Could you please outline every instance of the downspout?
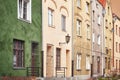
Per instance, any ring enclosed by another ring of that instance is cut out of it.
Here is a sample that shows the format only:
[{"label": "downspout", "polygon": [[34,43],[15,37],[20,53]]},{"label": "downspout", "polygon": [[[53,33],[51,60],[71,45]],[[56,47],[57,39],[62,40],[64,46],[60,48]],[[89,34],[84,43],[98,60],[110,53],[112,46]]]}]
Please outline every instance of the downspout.
[{"label": "downspout", "polygon": [[74,43],[73,45],[74,36],[73,38],[74,32],[74,0],[72,0],[72,7],[71,5],[72,9],[72,28],[71,33],[72,31],[72,46],[71,44],[72,50],[72,77],[74,77]]},{"label": "downspout", "polygon": [[93,40],[92,36],[93,30],[93,20],[92,16],[93,18],[92,9],[92,5],[93,1],[91,0],[90,0],[91,6],[91,41],[92,39],[91,44],[91,74],[90,74],[92,78],[93,76],[93,57],[92,59],[93,53]]},{"label": "downspout", "polygon": [[43,28],[44,24],[43,26],[44,18],[44,12],[43,14],[44,8],[43,10],[44,5],[42,4],[44,4],[43,0],[39,0],[41,1],[42,9],[42,52],[41,50],[42,56],[42,77],[44,77],[44,48],[43,47],[44,37],[43,33],[44,35],[44,29]]}]

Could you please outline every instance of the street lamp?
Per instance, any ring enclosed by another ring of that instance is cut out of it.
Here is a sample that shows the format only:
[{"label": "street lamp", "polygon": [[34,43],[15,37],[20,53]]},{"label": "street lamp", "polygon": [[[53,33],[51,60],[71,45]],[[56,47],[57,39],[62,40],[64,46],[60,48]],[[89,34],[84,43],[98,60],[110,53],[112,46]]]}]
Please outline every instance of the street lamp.
[{"label": "street lamp", "polygon": [[68,33],[65,37],[65,42],[59,42],[59,46],[61,44],[66,44],[67,43],[68,44],[70,40],[70,37]]}]

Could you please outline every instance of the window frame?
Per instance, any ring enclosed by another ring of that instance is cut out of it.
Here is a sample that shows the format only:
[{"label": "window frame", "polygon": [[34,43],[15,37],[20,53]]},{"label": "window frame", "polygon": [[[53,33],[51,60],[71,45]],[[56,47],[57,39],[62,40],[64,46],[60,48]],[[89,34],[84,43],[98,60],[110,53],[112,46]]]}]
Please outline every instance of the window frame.
[{"label": "window frame", "polygon": [[97,42],[99,46],[101,43],[100,44],[101,40],[100,42],[101,38],[99,34],[97,37]]},{"label": "window frame", "polygon": [[87,14],[89,14],[90,11],[89,10],[90,5],[87,1],[86,4],[86,9],[85,9]]},{"label": "window frame", "polygon": [[81,0],[77,0],[77,7],[80,8],[81,8]]},{"label": "window frame", "polygon": [[66,33],[66,16],[62,14],[61,17],[61,25],[62,31],[65,31]]},{"label": "window frame", "polygon": [[[32,22],[31,19],[32,21],[31,16],[31,8],[32,4],[31,6],[31,0],[18,0],[18,6],[17,4],[18,8],[18,19],[19,19],[26,22],[31,23]],[[27,7],[24,7],[25,6]]]},{"label": "window frame", "polygon": [[91,25],[87,24],[87,39],[90,40],[90,34],[91,36],[90,31],[90,26]]},{"label": "window frame", "polygon": [[90,70],[90,56],[88,54],[86,57],[86,70]]},{"label": "window frame", "polygon": [[50,27],[54,27],[54,10],[50,8],[48,8],[48,26]]},{"label": "window frame", "polygon": [[76,70],[81,70],[81,54],[77,54],[76,57]]},{"label": "window frame", "polygon": [[76,22],[76,34],[79,36],[81,36],[81,29],[82,25],[80,24],[82,24],[81,20],[77,19]]},{"label": "window frame", "polygon": [[[24,50],[25,52],[24,45],[24,41],[15,39],[13,41],[13,68],[18,69],[26,68],[25,67],[25,53]],[[20,55],[21,53],[21,57]],[[16,60],[15,61],[15,59],[16,59]],[[20,60],[21,60],[21,61],[20,62]],[[20,63],[22,64],[19,64]]]}]

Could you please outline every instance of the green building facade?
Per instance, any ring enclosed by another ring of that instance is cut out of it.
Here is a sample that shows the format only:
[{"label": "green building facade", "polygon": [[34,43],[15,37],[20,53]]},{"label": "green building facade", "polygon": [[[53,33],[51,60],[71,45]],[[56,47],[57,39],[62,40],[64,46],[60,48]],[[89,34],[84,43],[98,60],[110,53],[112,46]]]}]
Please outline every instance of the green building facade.
[{"label": "green building facade", "polygon": [[[30,75],[33,73],[29,74],[27,72],[27,67],[38,67],[40,72],[39,71],[39,76],[43,75],[42,74],[42,36],[42,0],[0,0],[0,76],[25,76]],[[30,72],[34,72],[36,70],[32,68]]]}]

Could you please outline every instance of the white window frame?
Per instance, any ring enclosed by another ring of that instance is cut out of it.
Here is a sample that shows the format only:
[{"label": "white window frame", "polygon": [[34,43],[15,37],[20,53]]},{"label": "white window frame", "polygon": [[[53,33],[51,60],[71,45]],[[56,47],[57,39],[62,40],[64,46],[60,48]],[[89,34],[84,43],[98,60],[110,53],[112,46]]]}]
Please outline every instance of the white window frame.
[{"label": "white window frame", "polygon": [[77,7],[79,7],[80,9],[81,5],[81,0],[77,0]]},{"label": "white window frame", "polygon": [[76,25],[76,31],[77,35],[81,36],[81,21],[78,19],[77,18]]},{"label": "white window frame", "polygon": [[90,70],[90,56],[86,56],[86,70]]},{"label": "white window frame", "polygon": [[81,68],[81,54],[77,54],[76,67],[77,70],[80,70]]},{"label": "white window frame", "polygon": [[[31,0],[18,0],[17,2],[18,6],[18,19],[31,23]],[[26,7],[24,7],[24,3],[26,3]],[[24,9],[26,9],[26,13],[24,13]],[[26,18],[24,18],[24,14],[26,14]],[[21,5],[20,6],[20,1],[21,1]]]},{"label": "white window frame", "polygon": [[97,36],[98,45],[100,45],[100,35]]},{"label": "white window frame", "polygon": [[91,25],[87,24],[87,39],[90,39],[90,26]]},{"label": "white window frame", "polygon": [[102,17],[98,16],[98,25],[102,24],[101,23],[101,18]]},{"label": "white window frame", "polygon": [[51,27],[53,26],[54,21],[53,16],[54,18],[54,10],[53,10],[49,8],[48,9],[48,26]]},{"label": "white window frame", "polygon": [[65,15],[61,15],[61,25],[62,31],[66,31],[66,16]]},{"label": "white window frame", "polygon": [[93,44],[95,41],[95,34],[94,32],[92,36],[93,40]]},{"label": "white window frame", "polygon": [[86,2],[86,13],[90,14],[89,13],[89,4],[90,3]]}]

